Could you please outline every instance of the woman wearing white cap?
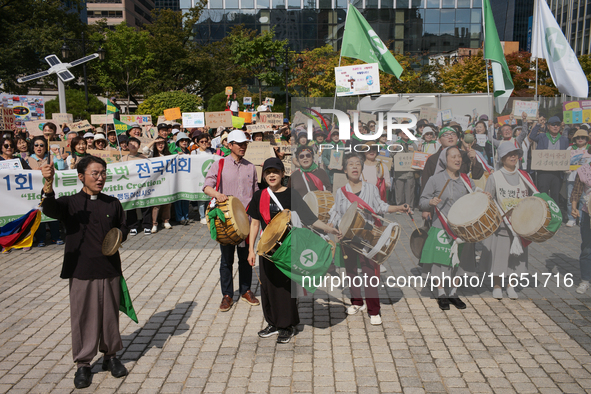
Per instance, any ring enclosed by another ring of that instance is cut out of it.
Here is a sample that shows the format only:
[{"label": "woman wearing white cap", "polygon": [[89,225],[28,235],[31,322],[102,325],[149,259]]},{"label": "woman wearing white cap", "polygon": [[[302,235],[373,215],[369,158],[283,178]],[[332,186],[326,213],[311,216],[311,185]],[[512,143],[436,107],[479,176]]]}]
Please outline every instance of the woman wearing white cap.
[{"label": "woman wearing white cap", "polygon": [[107,141],[104,135],[102,134],[96,134],[94,137],[94,149],[99,150],[105,150],[107,143]]},{"label": "woman wearing white cap", "polygon": [[432,154],[436,153],[439,149],[440,145],[435,136],[435,131],[429,126],[425,126],[422,131],[422,136],[423,142],[421,146],[420,150],[425,153]]},{"label": "woman wearing white cap", "polygon": [[[509,276],[513,274],[519,275],[528,271],[528,254],[527,247],[522,245],[523,252],[519,254],[512,253],[512,242],[520,242],[504,220],[498,230],[490,237],[483,241],[483,250],[480,262],[485,266],[494,277],[493,297],[499,299],[503,297],[501,286],[503,282],[502,277],[507,285],[507,295],[512,299],[517,299],[518,295],[513,287],[509,285]],[[497,170],[488,178],[485,189],[505,212],[516,206],[520,200],[528,196],[530,192],[523,175],[519,169],[519,162],[523,154],[522,150],[514,145],[514,141],[507,141],[500,144],[497,152],[500,159],[496,166]]]}]

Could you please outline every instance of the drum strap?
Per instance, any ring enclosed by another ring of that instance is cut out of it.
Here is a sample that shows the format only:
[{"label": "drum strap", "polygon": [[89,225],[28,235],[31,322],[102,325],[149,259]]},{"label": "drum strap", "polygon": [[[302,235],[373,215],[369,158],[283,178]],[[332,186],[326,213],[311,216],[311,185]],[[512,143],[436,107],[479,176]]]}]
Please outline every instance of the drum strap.
[{"label": "drum strap", "polygon": [[435,211],[444,229],[449,236],[453,239],[453,243],[451,249],[450,256],[452,259],[452,267],[456,267],[459,263],[459,245],[465,242],[457,237],[453,232],[449,226],[446,216],[435,206]]},{"label": "drum strap", "polygon": [[466,187],[469,193],[472,193],[473,191],[472,187],[471,186],[470,179],[467,174],[461,173],[460,172],[460,177],[463,183]]},{"label": "drum strap", "polygon": [[[341,188],[341,190],[344,195],[351,203],[356,202],[357,202],[359,206],[369,211],[373,214],[376,215],[375,211],[372,209],[370,205],[369,205],[359,197],[353,193],[346,190],[347,184]],[[374,222],[377,226],[381,226],[381,221],[378,219],[374,217]]]},{"label": "drum strap", "polygon": [[319,191],[326,191],[325,187],[320,179],[315,175],[310,172],[306,172],[302,171],[301,174],[308,191],[309,192],[311,191],[308,182],[308,177],[314,184]]},{"label": "drum strap", "polygon": [[521,178],[526,185],[535,193],[539,193],[539,191],[534,184],[528,173],[523,170],[518,170],[518,172]]},{"label": "drum strap", "polygon": [[261,216],[266,224],[269,224],[271,220],[270,207],[270,200],[272,199],[282,212],[284,209],[275,195],[270,188],[265,188],[261,193],[260,204],[259,208]]}]

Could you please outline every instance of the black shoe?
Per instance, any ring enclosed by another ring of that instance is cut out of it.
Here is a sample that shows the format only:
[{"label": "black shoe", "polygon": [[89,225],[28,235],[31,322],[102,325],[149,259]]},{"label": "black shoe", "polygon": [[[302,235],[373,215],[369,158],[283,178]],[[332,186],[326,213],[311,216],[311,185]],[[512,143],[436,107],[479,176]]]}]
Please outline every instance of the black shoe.
[{"label": "black shoe", "polygon": [[283,329],[279,329],[279,334],[277,339],[277,343],[280,343],[285,344],[290,342],[291,338],[295,336],[295,327],[290,327]]},{"label": "black shoe", "polygon": [[110,359],[103,361],[102,368],[105,371],[110,370],[113,377],[118,378],[125,376],[128,374],[126,367],[122,364],[120,360],[114,357]]},{"label": "black shoe", "polygon": [[268,325],[267,327],[262,330],[258,332],[259,337],[263,338],[267,338],[271,336],[279,334],[279,331],[276,326]]},{"label": "black shoe", "polygon": [[441,310],[449,310],[450,308],[450,303],[448,298],[446,297],[439,297],[438,299],[437,297],[437,302]]},{"label": "black shoe", "polygon": [[76,370],[74,381],[74,384],[77,389],[82,389],[90,386],[92,381],[92,376],[91,367],[81,367]]},{"label": "black shoe", "polygon": [[[449,304],[455,305],[454,306],[458,309],[466,309],[467,306],[466,305],[463,301],[458,298],[460,297],[449,297],[448,300]],[[449,310],[449,306],[448,304],[448,308]]]}]

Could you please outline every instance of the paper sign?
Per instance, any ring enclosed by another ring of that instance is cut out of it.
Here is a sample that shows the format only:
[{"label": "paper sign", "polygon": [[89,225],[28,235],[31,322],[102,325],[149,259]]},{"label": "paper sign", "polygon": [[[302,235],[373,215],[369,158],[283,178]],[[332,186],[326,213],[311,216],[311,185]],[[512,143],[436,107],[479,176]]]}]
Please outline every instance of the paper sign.
[{"label": "paper sign", "polygon": [[272,125],[265,123],[256,123],[258,124],[249,125],[245,126],[247,127],[247,131],[252,134],[258,132],[262,132],[273,131],[272,126]]},{"label": "paper sign", "polygon": [[570,151],[554,150],[533,150],[532,153],[531,170],[556,171],[565,171],[569,170],[570,164]]},{"label": "paper sign", "polygon": [[294,116],[293,119],[292,123],[293,127],[297,126],[301,124],[305,126],[303,127],[307,127],[307,122],[310,118],[305,115],[300,111],[297,111]]},{"label": "paper sign", "polygon": [[438,108],[430,107],[421,107],[420,110],[419,119],[425,119],[431,124],[435,124],[437,120],[437,118]]},{"label": "paper sign", "polygon": [[384,166],[386,168],[390,171],[391,171],[393,163],[393,159],[392,158],[381,155],[377,155],[376,158],[377,161],[381,162]]},{"label": "paper sign", "polygon": [[205,117],[204,112],[195,112],[191,113],[182,113],[182,123],[184,128],[194,128],[205,127]]},{"label": "paper sign", "polygon": [[34,136],[43,135],[42,128],[43,130],[43,125],[46,123],[52,123],[56,125],[57,129],[57,134],[61,134],[63,133],[60,125],[55,122],[56,121],[42,119],[44,120],[40,120],[30,121],[25,122],[25,126],[30,136]]},{"label": "paper sign", "polygon": [[76,131],[74,132],[82,131],[90,129],[94,128],[93,127],[87,120],[83,120],[78,122],[72,123],[68,123],[68,127],[70,128],[70,131]]},{"label": "paper sign", "polygon": [[591,109],[587,110],[583,110],[582,113],[583,119],[583,123],[590,123],[591,121]]},{"label": "paper sign", "polygon": [[140,142],[141,143],[141,147],[145,147],[153,143],[154,139],[153,139],[149,137],[136,137]]},{"label": "paper sign", "polygon": [[175,107],[177,108],[172,108],[164,110],[164,116],[166,120],[175,120],[183,118],[180,110],[180,107]]},{"label": "paper sign", "polygon": [[394,170],[397,171],[412,171],[412,162],[414,153],[398,153],[393,157],[394,163]]},{"label": "paper sign", "polygon": [[577,172],[581,181],[588,185],[591,185],[591,166],[587,165],[583,165],[585,166],[580,166],[577,170]]},{"label": "paper sign", "polygon": [[244,119],[244,123],[252,123],[252,113],[248,112],[239,112],[239,117]]},{"label": "paper sign", "polygon": [[114,115],[111,114],[107,115],[91,115],[91,124],[97,125],[108,124],[112,124],[113,122],[113,116]]},{"label": "paper sign", "polygon": [[479,146],[483,147],[486,145],[487,139],[487,135],[485,134],[475,134],[476,142]]},{"label": "paper sign", "polygon": [[572,120],[573,124],[578,124],[583,123],[583,111],[579,110],[580,111],[572,111]]},{"label": "paper sign", "polygon": [[68,141],[50,141],[49,144],[50,149],[54,146],[58,146],[60,150],[61,153],[66,153],[71,154],[71,148],[68,143]]},{"label": "paper sign", "polygon": [[121,158],[121,153],[120,155],[119,151],[113,150],[95,150],[89,149],[91,150],[87,150],[87,153],[93,156],[99,157],[103,159],[108,164],[119,162]]},{"label": "paper sign", "polygon": [[527,113],[527,120],[536,120],[538,113],[539,102],[535,101],[527,101],[513,100],[513,108],[512,113],[516,118],[521,119],[523,112]]},{"label": "paper sign", "polygon": [[333,195],[337,196],[336,195],[337,191],[347,184],[348,181],[345,174],[341,173],[337,173],[333,174]]},{"label": "paper sign", "polygon": [[275,99],[273,98],[266,97],[265,100],[265,104],[268,106],[272,107],[274,105]]},{"label": "paper sign", "polygon": [[156,125],[164,123],[166,120],[165,116],[162,115],[157,118],[157,123]]},{"label": "paper sign", "polygon": [[452,121],[454,121],[458,123],[461,127],[463,131],[467,130],[469,126],[470,122],[470,118],[467,116],[453,116],[452,119]]},{"label": "paper sign", "polygon": [[232,113],[228,111],[222,111],[218,112],[205,112],[205,122],[207,127],[216,129],[221,126],[226,127],[232,127]]},{"label": "paper sign", "polygon": [[430,155],[430,154],[422,152],[413,152],[413,156],[412,161],[411,168],[421,170],[423,170],[425,166],[426,162]]},{"label": "paper sign", "polygon": [[336,92],[337,96],[345,96],[371,94],[380,92],[379,68],[377,63],[365,64],[339,67],[335,67]]},{"label": "paper sign", "polygon": [[572,124],[573,122],[573,116],[572,118],[573,111],[564,111],[563,114],[563,122],[566,124]]},{"label": "paper sign", "polygon": [[16,119],[14,115],[13,110],[12,108],[0,108],[0,128],[4,130],[11,130],[15,128],[16,126]]},{"label": "paper sign", "polygon": [[343,151],[331,150],[330,155],[330,160],[328,165],[328,169],[331,169],[342,170],[343,168],[342,164],[343,160],[344,153]]},{"label": "paper sign", "polygon": [[152,125],[152,120],[151,115],[120,115],[120,121],[125,122],[123,123],[131,124],[136,123],[140,125]]},{"label": "paper sign", "polygon": [[262,112],[258,112],[258,122],[263,123],[268,123],[272,125],[282,125],[283,123],[283,113]]},{"label": "paper sign", "polygon": [[437,113],[440,114],[441,118],[442,121],[444,122],[451,121],[453,117],[451,109],[448,109],[440,111]]},{"label": "paper sign", "polygon": [[263,165],[264,161],[269,158],[275,156],[273,148],[271,146],[270,142],[266,141],[260,142],[253,142],[249,143],[244,158],[248,161],[256,165]]},{"label": "paper sign", "polygon": [[513,117],[512,119],[512,115],[507,115],[503,116],[499,116],[497,119],[498,124],[499,126],[506,125],[516,125],[517,123],[516,119]]},{"label": "paper sign", "polygon": [[241,129],[244,125],[245,121],[244,118],[233,116],[232,117],[232,127],[236,128],[237,129]]},{"label": "paper sign", "polygon": [[232,95],[233,93],[233,87],[230,86],[225,88],[225,95],[228,96]]},{"label": "paper sign", "polygon": [[284,158],[282,161],[283,164],[285,169],[285,176],[291,176],[293,168],[293,164],[291,158]]},{"label": "paper sign", "polygon": [[591,109],[591,100],[582,100],[578,101],[564,101],[563,104],[563,110],[566,111],[578,109]]},{"label": "paper sign", "polygon": [[52,119],[61,124],[66,123],[73,123],[73,116],[72,114],[64,113],[53,113],[52,115]]},{"label": "paper sign", "polygon": [[0,161],[0,170],[21,170],[23,169],[20,161],[17,157],[17,159],[4,160]]},{"label": "paper sign", "polygon": [[252,97],[243,97],[243,104],[246,105],[251,105],[252,103]]}]

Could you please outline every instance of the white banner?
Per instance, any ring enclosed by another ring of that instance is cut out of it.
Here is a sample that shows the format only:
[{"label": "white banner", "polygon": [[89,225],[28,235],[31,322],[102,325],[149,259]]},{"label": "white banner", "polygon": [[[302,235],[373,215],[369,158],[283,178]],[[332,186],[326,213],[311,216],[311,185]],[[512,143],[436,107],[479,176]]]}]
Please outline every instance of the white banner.
[{"label": "white banner", "polygon": [[[103,193],[118,198],[121,202],[125,210],[167,204],[178,200],[207,201],[211,199],[201,191],[210,166],[221,157],[220,156],[206,154],[202,155],[175,155],[128,162],[107,164],[107,178]],[[0,194],[3,202],[0,206],[0,227],[16,219],[38,206],[41,200],[41,192],[44,182],[40,171],[30,170],[16,170],[0,170]],[[65,171],[55,171],[54,188],[57,198],[78,193],[83,186],[78,178],[76,169]],[[46,221],[51,220],[43,215],[42,220]]]},{"label": "white banner", "polygon": [[366,64],[350,66],[335,67],[335,72],[337,96],[344,96],[380,93],[379,69],[377,63],[369,63],[371,64]]}]

